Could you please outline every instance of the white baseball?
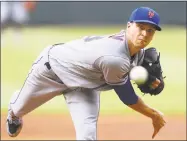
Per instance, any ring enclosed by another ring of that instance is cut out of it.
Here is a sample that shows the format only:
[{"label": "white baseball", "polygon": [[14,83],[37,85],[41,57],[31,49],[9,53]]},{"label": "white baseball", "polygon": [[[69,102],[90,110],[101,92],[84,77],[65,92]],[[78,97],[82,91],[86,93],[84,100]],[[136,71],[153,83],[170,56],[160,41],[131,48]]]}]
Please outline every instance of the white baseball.
[{"label": "white baseball", "polygon": [[147,81],[148,77],[148,73],[146,69],[144,67],[140,66],[136,66],[132,68],[129,75],[131,80],[135,81],[136,84],[143,84]]}]

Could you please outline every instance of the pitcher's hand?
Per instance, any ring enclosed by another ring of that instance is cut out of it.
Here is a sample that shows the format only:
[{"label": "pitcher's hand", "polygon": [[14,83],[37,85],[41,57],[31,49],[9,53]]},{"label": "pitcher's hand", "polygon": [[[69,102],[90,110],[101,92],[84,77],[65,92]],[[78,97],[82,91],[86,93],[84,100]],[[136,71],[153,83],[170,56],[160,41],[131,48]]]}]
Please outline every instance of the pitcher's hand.
[{"label": "pitcher's hand", "polygon": [[154,133],[153,131],[152,140],[160,130],[166,123],[166,122],[163,117],[163,113],[162,113],[159,111],[155,111],[155,115],[152,119],[152,123],[154,128]]}]

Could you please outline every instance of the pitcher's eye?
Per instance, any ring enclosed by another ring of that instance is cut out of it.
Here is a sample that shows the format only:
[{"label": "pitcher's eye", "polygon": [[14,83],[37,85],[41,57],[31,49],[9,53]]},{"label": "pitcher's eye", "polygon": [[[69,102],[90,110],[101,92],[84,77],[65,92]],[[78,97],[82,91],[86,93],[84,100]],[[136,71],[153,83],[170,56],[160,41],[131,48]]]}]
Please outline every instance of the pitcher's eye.
[{"label": "pitcher's eye", "polygon": [[143,25],[139,24],[138,27],[142,30],[146,29],[145,28]]},{"label": "pitcher's eye", "polygon": [[152,29],[148,29],[147,32],[149,33],[153,33],[156,32]]}]

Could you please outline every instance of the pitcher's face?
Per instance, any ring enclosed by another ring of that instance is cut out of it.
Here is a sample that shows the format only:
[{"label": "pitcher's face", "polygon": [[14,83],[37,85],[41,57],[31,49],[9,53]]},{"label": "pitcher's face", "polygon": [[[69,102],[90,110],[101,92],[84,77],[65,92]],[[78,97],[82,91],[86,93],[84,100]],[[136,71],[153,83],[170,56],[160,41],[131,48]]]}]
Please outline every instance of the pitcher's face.
[{"label": "pitcher's face", "polygon": [[142,23],[128,22],[127,28],[128,30],[128,35],[129,35],[131,39],[130,39],[135,48],[137,48],[141,49],[147,46],[152,40],[156,30],[155,26],[151,24],[146,23]]}]

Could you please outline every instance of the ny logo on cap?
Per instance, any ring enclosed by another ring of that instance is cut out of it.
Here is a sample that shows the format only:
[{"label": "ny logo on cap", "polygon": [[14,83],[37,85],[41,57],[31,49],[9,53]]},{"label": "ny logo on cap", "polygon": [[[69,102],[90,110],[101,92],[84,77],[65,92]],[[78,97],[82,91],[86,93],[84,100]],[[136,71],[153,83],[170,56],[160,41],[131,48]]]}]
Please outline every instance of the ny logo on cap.
[{"label": "ny logo on cap", "polygon": [[149,11],[148,16],[150,17],[148,18],[153,18],[154,14],[154,12],[153,11]]}]

